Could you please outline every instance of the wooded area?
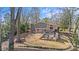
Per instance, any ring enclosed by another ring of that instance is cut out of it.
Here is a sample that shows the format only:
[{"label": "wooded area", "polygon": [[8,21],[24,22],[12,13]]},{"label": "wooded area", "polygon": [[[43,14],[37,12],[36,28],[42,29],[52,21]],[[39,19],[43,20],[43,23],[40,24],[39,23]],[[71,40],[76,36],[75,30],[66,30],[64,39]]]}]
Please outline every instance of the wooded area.
[{"label": "wooded area", "polygon": [[[60,8],[59,6],[59,8],[55,7],[54,8],[52,7],[48,8],[50,7],[44,8],[46,7],[9,7],[11,8],[7,7],[9,8],[0,8],[0,51],[3,50],[13,51],[15,50],[15,46],[19,45],[20,44],[26,44],[26,45],[31,47],[34,48],[45,49],[50,50],[48,49],[53,50],[67,50],[71,49],[72,50],[77,50],[75,51],[79,50],[79,8],[73,7],[64,7]],[[43,9],[47,10],[49,14],[44,14],[48,16],[47,17],[43,17],[42,19],[42,12],[44,12]],[[7,42],[7,46],[8,45],[7,49],[2,48],[4,42]],[[2,15],[3,14],[5,15]],[[33,41],[34,40],[36,41]]]}]

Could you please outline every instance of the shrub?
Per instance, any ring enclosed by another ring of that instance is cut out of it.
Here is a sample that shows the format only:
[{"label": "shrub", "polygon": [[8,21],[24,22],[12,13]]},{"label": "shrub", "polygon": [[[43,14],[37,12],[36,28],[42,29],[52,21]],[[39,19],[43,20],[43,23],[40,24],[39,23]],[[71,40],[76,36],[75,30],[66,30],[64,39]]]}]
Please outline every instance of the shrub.
[{"label": "shrub", "polygon": [[29,26],[28,24],[22,24],[21,23],[20,28],[21,33],[23,33],[28,30]]}]

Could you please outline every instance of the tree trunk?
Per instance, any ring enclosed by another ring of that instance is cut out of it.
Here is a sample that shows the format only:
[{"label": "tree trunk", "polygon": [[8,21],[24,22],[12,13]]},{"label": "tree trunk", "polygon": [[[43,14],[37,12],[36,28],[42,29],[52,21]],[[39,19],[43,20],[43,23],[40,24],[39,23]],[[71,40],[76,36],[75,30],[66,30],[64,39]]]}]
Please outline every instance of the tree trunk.
[{"label": "tree trunk", "polygon": [[27,23],[27,19],[25,25],[26,25],[25,27],[25,33],[26,33],[28,28],[26,27],[27,25],[28,27]]},{"label": "tree trunk", "polygon": [[2,41],[1,43],[2,37],[2,35],[1,30],[2,32],[1,27],[1,21],[0,23],[0,52],[1,50],[1,45]]},{"label": "tree trunk", "polygon": [[76,24],[73,34],[73,38],[75,42],[74,41],[75,45],[75,50],[77,50],[78,40],[78,34],[76,33],[79,25],[78,23],[79,21],[78,19],[76,23],[75,26]]},{"label": "tree trunk", "polygon": [[18,11],[17,15],[19,16],[15,17],[18,19],[16,19],[17,31],[17,41],[15,42],[21,42],[20,37],[20,20],[21,12],[22,8],[20,7],[19,6]]},{"label": "tree trunk", "polygon": [[9,44],[9,51],[15,50],[14,49],[14,27],[15,29],[14,22],[14,15],[15,11],[14,13],[15,9],[14,7],[11,7],[11,17],[10,28],[9,39],[8,38]]},{"label": "tree trunk", "polygon": [[20,42],[20,26],[19,28],[20,24],[20,16],[19,19],[17,21],[17,42]]},{"label": "tree trunk", "polygon": [[79,39],[79,26],[78,28],[78,41]]},{"label": "tree trunk", "polygon": [[58,39],[62,39],[60,37],[60,31],[59,30],[60,28],[58,26],[57,30],[58,34]]},{"label": "tree trunk", "polygon": [[72,22],[72,17],[70,13],[69,17],[70,15],[69,20],[69,34],[71,32],[71,28]]},{"label": "tree trunk", "polygon": [[77,34],[78,38],[77,47],[79,47],[79,26],[78,29],[78,33]]},{"label": "tree trunk", "polygon": [[70,34],[71,30],[71,25],[70,24],[68,29]]}]

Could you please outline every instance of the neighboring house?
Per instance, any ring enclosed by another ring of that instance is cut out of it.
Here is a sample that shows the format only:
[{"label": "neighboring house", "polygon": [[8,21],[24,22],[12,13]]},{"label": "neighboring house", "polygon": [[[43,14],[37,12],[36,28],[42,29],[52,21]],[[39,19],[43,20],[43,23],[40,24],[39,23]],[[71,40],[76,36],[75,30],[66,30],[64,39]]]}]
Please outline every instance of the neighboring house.
[{"label": "neighboring house", "polygon": [[41,32],[42,33],[46,31],[47,29],[47,31],[52,30],[54,30],[58,28],[58,24],[54,22],[50,22],[46,23],[42,22],[40,22],[36,24],[35,28],[35,32]]},{"label": "neighboring house", "polygon": [[49,31],[51,26],[52,26],[54,31],[56,29],[59,27],[60,27],[59,22],[55,21],[51,21],[47,23],[48,25]]},{"label": "neighboring house", "polygon": [[35,29],[36,32],[41,32],[41,33],[45,31],[47,27],[47,24],[42,22],[40,22],[36,24]]}]

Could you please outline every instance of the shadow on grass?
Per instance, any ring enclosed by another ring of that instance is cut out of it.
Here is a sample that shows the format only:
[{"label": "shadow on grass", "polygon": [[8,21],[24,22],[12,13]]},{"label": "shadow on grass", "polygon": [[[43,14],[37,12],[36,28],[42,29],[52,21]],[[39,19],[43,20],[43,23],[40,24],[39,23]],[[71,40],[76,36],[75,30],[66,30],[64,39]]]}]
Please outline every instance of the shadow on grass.
[{"label": "shadow on grass", "polygon": [[61,42],[59,43],[69,42],[67,40],[61,39],[54,40],[52,39],[43,39],[42,40],[50,41]]},{"label": "shadow on grass", "polygon": [[62,39],[58,39],[57,42],[62,42],[60,43],[69,42],[66,40]]},{"label": "shadow on grass", "polygon": [[[71,48],[71,46],[68,47],[63,49],[62,48],[48,48],[49,47],[35,46],[35,45],[27,45],[26,43],[25,46],[18,46],[23,48],[15,48],[20,50],[20,49],[25,49],[26,51],[44,51],[45,50],[45,51],[63,51],[68,49]],[[31,49],[31,48],[37,48],[37,49]],[[25,47],[27,47],[26,49]],[[29,49],[30,48],[30,50]],[[23,47],[24,47],[24,48]]]}]

